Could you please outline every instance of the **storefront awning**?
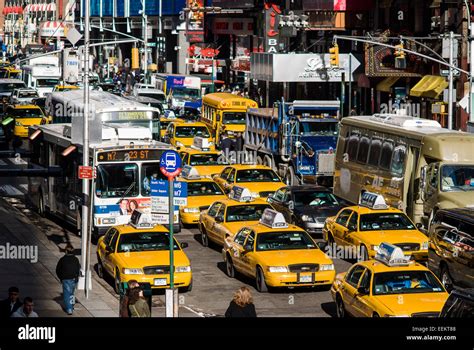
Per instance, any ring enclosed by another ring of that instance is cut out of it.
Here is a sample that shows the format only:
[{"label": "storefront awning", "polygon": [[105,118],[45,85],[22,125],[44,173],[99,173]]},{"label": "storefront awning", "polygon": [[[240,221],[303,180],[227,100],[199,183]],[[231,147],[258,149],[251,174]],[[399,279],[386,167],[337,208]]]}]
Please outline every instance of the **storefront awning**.
[{"label": "storefront awning", "polygon": [[409,91],[411,96],[431,98],[436,99],[439,95],[449,84],[445,79],[445,78],[440,76],[426,75]]},{"label": "storefront awning", "polygon": [[393,85],[398,81],[399,77],[387,77],[379,83],[377,84],[376,89],[378,91],[380,91],[390,93],[390,90]]}]

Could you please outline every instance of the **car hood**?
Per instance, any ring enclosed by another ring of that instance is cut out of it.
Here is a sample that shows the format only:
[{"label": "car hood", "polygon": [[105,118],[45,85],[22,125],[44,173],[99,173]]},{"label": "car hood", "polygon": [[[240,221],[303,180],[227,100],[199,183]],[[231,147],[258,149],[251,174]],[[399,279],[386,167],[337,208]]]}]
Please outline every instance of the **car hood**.
[{"label": "car hood", "polygon": [[187,205],[183,207],[191,208],[194,207],[209,206],[216,201],[225,199],[228,197],[223,194],[223,195],[202,196],[188,196],[187,199]]},{"label": "car hood", "polygon": [[296,215],[308,215],[314,217],[323,217],[325,218],[333,216],[337,214],[341,208],[340,206],[335,206],[319,207],[311,206],[307,205],[309,206],[295,207],[294,211]]},{"label": "car hood", "polygon": [[379,245],[384,242],[393,244],[404,243],[422,243],[428,241],[428,237],[419,231],[417,230],[388,230],[386,231],[362,231],[357,233],[356,237],[360,238],[361,241],[366,242],[372,245]]},{"label": "car hood", "polygon": [[256,252],[261,260],[268,266],[286,266],[292,264],[314,263],[319,264],[333,264],[332,260],[323,252],[319,249],[297,249],[293,250],[265,251],[258,251]]},{"label": "car hood", "polygon": [[239,183],[235,183],[235,185],[244,187],[248,188],[251,192],[257,192],[255,193],[270,191],[276,191],[281,188],[287,185],[281,182],[237,182]]},{"label": "car hood", "polygon": [[[165,250],[161,251],[149,251],[131,252],[117,253],[118,259],[123,267],[136,268],[142,268],[148,266],[165,265],[169,265],[169,250]],[[184,253],[183,251],[179,250],[174,252],[174,262],[175,266],[186,266],[190,265],[190,261]]]},{"label": "car hood", "polygon": [[410,316],[414,313],[429,312],[440,312],[444,305],[449,295],[445,292],[440,292],[436,293],[417,293],[405,294],[383,295],[374,296],[374,299],[385,306],[391,315],[403,315]]},{"label": "car hood", "polygon": [[259,221],[238,221],[236,222],[232,222],[224,223],[223,226],[225,228],[232,234],[235,235],[241,228],[245,226],[249,226],[253,225],[258,224]]}]

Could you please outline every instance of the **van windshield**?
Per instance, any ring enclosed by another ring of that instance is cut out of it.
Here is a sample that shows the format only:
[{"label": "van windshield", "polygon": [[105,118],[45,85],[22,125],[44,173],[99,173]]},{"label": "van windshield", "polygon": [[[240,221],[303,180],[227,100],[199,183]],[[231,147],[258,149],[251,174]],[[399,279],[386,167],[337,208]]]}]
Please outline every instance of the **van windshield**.
[{"label": "van windshield", "polygon": [[36,82],[36,86],[39,87],[53,87],[53,88],[60,83],[58,79],[37,79]]},{"label": "van windshield", "polygon": [[441,171],[441,190],[445,192],[464,191],[474,191],[474,165],[443,165]]}]

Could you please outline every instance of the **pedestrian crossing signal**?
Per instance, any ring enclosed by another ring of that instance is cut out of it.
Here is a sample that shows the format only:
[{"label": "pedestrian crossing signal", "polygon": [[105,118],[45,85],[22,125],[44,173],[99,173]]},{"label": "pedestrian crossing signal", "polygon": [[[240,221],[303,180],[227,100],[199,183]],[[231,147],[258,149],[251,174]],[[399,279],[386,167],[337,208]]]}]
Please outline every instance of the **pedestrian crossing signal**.
[{"label": "pedestrian crossing signal", "polygon": [[329,49],[330,57],[330,65],[333,66],[339,66],[339,49],[337,44],[334,44],[332,48]]}]

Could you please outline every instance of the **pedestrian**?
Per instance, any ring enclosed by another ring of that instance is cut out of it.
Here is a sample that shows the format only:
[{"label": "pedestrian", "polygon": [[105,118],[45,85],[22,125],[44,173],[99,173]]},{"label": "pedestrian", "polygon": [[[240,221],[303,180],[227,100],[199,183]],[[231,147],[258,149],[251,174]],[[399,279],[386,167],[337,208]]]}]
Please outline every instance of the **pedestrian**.
[{"label": "pedestrian", "polygon": [[234,142],[234,149],[237,153],[238,152],[242,151],[243,147],[243,139],[242,134],[241,132],[237,132],[236,135]]},{"label": "pedestrian", "polygon": [[12,318],[37,318],[38,314],[34,311],[33,312],[34,305],[33,301],[31,297],[25,297],[23,303],[23,307],[19,308],[16,312],[11,315]]},{"label": "pedestrian", "polygon": [[74,254],[74,249],[72,245],[68,244],[65,250],[65,254],[59,261],[56,267],[56,273],[62,284],[63,290],[63,298],[65,309],[68,315],[72,315],[74,310],[75,298],[74,294],[80,271],[80,264],[78,259]]},{"label": "pedestrian", "polygon": [[245,287],[240,287],[234,295],[232,300],[228,308],[225,313],[225,317],[257,317],[255,307],[253,303],[253,299],[250,292],[249,288]]},{"label": "pedestrian", "polygon": [[119,317],[131,317],[129,309],[129,301],[132,289],[139,287],[139,283],[135,280],[131,280],[129,281],[128,282],[128,287],[127,291],[121,301]]},{"label": "pedestrian", "polygon": [[0,318],[7,318],[9,317],[19,309],[22,305],[21,301],[19,299],[19,291],[18,287],[13,286],[9,288],[8,293],[8,298],[0,302]]},{"label": "pedestrian", "polygon": [[233,140],[232,140],[227,132],[223,133],[223,134],[219,145],[222,152],[226,155],[228,155],[231,150],[231,149],[233,146]]},{"label": "pedestrian", "polygon": [[136,287],[131,289],[128,303],[129,303],[129,311],[131,317],[151,317],[150,308],[146,300],[143,295],[143,291],[140,287]]}]

